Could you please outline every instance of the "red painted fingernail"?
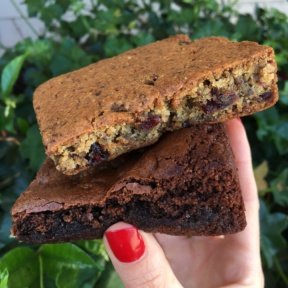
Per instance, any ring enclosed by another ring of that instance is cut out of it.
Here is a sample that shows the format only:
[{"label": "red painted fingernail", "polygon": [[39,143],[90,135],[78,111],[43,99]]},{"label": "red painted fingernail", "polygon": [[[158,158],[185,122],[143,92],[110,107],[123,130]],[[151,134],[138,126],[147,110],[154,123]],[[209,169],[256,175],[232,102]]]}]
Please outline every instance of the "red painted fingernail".
[{"label": "red painted fingernail", "polygon": [[145,245],[142,237],[138,230],[132,226],[127,228],[109,231],[105,231],[105,235],[110,247],[116,257],[119,261],[129,263],[138,260],[144,253],[145,249]]}]

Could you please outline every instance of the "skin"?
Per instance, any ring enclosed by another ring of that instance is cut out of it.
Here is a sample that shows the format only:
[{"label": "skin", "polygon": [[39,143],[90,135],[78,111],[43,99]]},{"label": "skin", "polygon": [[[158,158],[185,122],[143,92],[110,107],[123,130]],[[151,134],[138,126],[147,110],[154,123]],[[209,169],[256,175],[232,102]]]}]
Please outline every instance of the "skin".
[{"label": "skin", "polygon": [[[192,288],[196,287],[211,288],[220,287],[224,288],[256,287],[264,287],[264,279],[261,265],[260,250],[259,221],[259,203],[255,179],[253,173],[250,149],[245,130],[240,119],[234,119],[225,123],[227,131],[235,157],[238,170],[241,188],[246,211],[247,226],[244,231],[236,234],[214,237],[196,237],[172,236],[161,234],[151,234],[140,231],[145,243],[145,253],[141,258],[131,263],[123,263],[117,260],[110,248],[106,238],[104,236],[104,242],[109,255],[115,268],[126,287],[158,287],[174,287],[187,287]],[[124,229],[132,226],[122,222],[112,225],[108,230]]]}]

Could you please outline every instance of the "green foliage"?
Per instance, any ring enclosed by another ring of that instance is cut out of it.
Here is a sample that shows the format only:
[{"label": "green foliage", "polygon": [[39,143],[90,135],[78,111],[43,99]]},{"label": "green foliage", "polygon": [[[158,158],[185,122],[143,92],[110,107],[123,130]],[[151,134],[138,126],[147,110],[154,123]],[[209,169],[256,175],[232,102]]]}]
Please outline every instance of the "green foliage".
[{"label": "green foliage", "polygon": [[101,241],[79,241],[73,244],[44,245],[29,247],[18,243],[9,237],[11,221],[9,212],[14,201],[30,182],[44,159],[44,152],[32,105],[32,95],[36,87],[51,77],[79,68],[102,58],[114,56],[128,49],[179,33],[188,33],[192,39],[213,35],[225,36],[235,40],[252,40],[272,46],[275,50],[279,69],[279,87],[281,98],[275,107],[244,119],[251,145],[256,176],[261,198],[261,248],[267,287],[275,287],[279,288],[288,286],[288,254],[287,250],[288,234],[287,222],[288,194],[288,57],[288,17],[278,10],[257,8],[254,16],[238,14],[231,0],[229,5],[220,4],[215,0],[147,0],[143,1],[121,0],[104,1],[100,0],[83,1],[79,0],[24,0],[28,8],[29,17],[36,17],[45,24],[45,30],[35,39],[24,39],[12,48],[6,50],[0,60],[1,88],[0,107],[0,258],[0,287],[21,287],[104,287],[122,287],[120,281],[109,262]]},{"label": "green foliage", "polygon": [[10,251],[3,256],[0,261],[0,270],[7,269],[9,274],[8,281],[8,287],[13,287],[17,288],[24,287],[35,287],[35,288],[39,287],[40,279],[39,262],[37,253],[31,249],[26,247],[19,247]]},{"label": "green foliage", "polygon": [[39,130],[37,125],[35,124],[29,128],[26,132],[26,137],[22,142],[20,148],[20,152],[23,159],[29,159],[29,167],[34,171],[38,170],[43,162],[45,158],[45,154]]},{"label": "green foliage", "polygon": [[[2,271],[3,283],[8,282],[8,286],[12,288],[33,287],[59,287],[64,288],[93,287],[99,278],[101,274],[105,269],[107,260],[107,255],[96,256],[75,245],[70,243],[56,245],[46,244],[41,246],[37,249],[32,249],[25,247],[18,247],[11,250],[2,257],[0,261],[0,271]],[[90,245],[103,249],[103,244],[92,240]]]},{"label": "green foliage", "polygon": [[2,96],[4,99],[11,93],[13,86],[15,83],[18,77],[23,64],[26,57],[26,55],[20,55],[15,58],[8,63],[4,68],[2,72],[1,79],[1,88]]},{"label": "green foliage", "polygon": [[273,259],[276,254],[282,249],[284,250],[286,246],[286,241],[281,232],[288,227],[288,217],[281,213],[269,213],[269,212],[264,202],[261,202],[260,218],[261,224],[261,246],[263,255],[269,269],[273,266]]},{"label": "green foliage", "polygon": [[0,270],[0,288],[7,288],[8,286],[8,280],[9,274],[7,268],[6,268],[1,272]]},{"label": "green foliage", "polygon": [[87,285],[93,286],[100,274],[104,270],[105,264],[103,261],[98,263],[88,254],[76,245],[67,243],[65,244],[57,244],[53,245],[49,244],[43,245],[38,250],[41,258],[43,274],[45,282],[50,282],[57,285],[55,287],[75,287],[75,288]]}]

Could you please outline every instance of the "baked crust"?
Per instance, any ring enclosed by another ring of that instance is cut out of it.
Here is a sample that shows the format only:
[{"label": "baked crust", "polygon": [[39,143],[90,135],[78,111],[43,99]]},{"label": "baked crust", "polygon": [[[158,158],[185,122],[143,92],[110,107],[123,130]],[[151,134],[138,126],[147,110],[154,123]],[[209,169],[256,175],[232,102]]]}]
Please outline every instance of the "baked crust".
[{"label": "baked crust", "polygon": [[[248,115],[272,106],[278,100],[276,68],[273,49],[253,42],[233,42],[221,37],[212,37],[191,41],[186,35],[178,35],[145,46],[130,50],[113,58],[103,60],[78,70],[54,78],[43,84],[34,92],[34,106],[47,154],[55,162],[57,169],[68,175],[77,173],[103,161],[110,160],[129,151],[155,143],[165,131],[171,131],[197,123],[205,123],[221,122],[234,117]],[[93,152],[92,145],[96,146],[97,155]]]}]

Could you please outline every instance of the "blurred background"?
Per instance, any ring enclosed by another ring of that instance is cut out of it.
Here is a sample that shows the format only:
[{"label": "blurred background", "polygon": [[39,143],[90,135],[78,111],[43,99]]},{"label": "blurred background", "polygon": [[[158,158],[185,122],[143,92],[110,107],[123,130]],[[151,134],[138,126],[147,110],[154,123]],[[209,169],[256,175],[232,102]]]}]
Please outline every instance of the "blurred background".
[{"label": "blurred background", "polygon": [[[28,16],[27,5],[21,0],[1,0],[0,19],[0,43],[6,47],[10,47],[14,45],[19,41],[27,37],[35,38],[35,34],[27,24],[23,18]],[[275,8],[287,14],[288,14],[288,1],[286,0],[245,0],[240,0],[235,3],[235,8],[238,12],[243,13],[248,13],[253,14],[255,10],[255,6],[266,8]],[[38,33],[41,34],[45,28],[43,22],[36,18],[31,18],[29,22]],[[89,5],[90,0],[85,0],[86,5]],[[227,3],[236,1],[223,1]]]},{"label": "blurred background", "polygon": [[0,288],[9,287],[55,287],[59,288],[98,287],[123,287],[112,267],[105,252],[101,241],[97,240],[51,245],[22,245],[9,237],[11,224],[10,209],[16,198],[28,185],[45,158],[44,152],[32,105],[32,97],[34,89],[43,82],[52,77],[78,68],[106,57],[110,57],[132,48],[179,33],[186,33],[193,39],[214,35],[224,36],[236,41],[249,40],[272,46],[275,50],[279,71],[279,82],[280,100],[275,107],[243,119],[252,149],[254,170],[261,202],[261,251],[266,287],[288,288],[288,129],[288,1],[264,1],[168,0],[86,0],[0,0],[0,191]]}]

